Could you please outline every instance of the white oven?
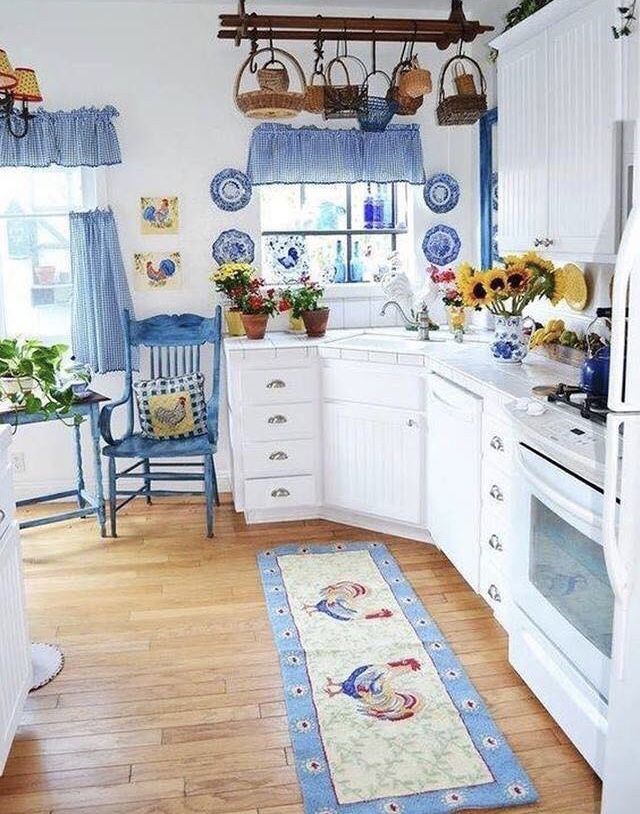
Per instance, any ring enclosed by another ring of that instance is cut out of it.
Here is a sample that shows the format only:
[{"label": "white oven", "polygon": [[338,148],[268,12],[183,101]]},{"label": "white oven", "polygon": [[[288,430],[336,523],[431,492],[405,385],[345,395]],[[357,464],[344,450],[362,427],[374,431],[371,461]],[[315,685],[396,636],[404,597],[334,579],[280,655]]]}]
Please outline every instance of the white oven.
[{"label": "white oven", "polygon": [[602,534],[603,490],[525,443],[517,446],[517,474],[514,493],[513,530],[517,544],[509,567],[513,582],[513,600],[516,607],[513,636],[509,646],[512,663],[564,729],[596,771],[601,771],[606,731],[606,716],[615,600],[606,567]]}]

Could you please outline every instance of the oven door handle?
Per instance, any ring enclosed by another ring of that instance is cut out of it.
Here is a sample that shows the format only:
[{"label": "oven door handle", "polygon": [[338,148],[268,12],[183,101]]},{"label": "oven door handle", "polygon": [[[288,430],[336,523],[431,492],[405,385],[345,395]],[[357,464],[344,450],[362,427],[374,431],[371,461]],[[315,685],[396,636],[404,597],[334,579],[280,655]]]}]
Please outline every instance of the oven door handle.
[{"label": "oven door handle", "polygon": [[600,518],[594,513],[586,509],[563,495],[554,492],[543,480],[539,478],[526,468],[523,460],[521,451],[518,452],[518,462],[521,473],[533,488],[536,491],[546,498],[551,504],[557,506],[570,516],[576,517],[592,528],[599,529],[601,524]]}]

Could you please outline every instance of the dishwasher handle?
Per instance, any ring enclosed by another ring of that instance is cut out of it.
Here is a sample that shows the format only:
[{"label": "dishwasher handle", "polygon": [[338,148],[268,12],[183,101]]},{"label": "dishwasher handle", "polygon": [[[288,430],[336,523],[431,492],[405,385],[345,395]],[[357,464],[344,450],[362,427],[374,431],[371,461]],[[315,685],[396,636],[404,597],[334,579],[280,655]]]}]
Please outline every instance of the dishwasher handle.
[{"label": "dishwasher handle", "polygon": [[445,410],[450,413],[455,413],[456,417],[467,422],[473,422],[479,417],[482,407],[482,399],[436,374],[428,374],[428,397],[434,408]]}]

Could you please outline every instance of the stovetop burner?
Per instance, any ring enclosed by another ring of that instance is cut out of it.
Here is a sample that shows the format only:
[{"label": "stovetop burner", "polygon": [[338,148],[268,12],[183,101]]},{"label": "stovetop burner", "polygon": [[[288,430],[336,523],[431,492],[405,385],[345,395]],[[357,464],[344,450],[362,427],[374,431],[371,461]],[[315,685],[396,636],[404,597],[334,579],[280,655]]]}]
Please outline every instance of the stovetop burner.
[{"label": "stovetop burner", "polygon": [[606,417],[609,411],[607,404],[606,398],[589,394],[582,388],[578,386],[562,384],[561,382],[554,391],[547,396],[549,402],[565,404],[579,410],[582,417],[602,424],[606,423]]}]

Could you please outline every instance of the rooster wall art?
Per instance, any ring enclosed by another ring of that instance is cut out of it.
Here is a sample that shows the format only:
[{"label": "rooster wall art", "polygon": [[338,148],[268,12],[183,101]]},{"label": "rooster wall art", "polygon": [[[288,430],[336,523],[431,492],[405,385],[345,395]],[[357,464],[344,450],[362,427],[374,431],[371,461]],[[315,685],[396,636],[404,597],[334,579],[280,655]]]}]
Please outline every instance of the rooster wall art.
[{"label": "rooster wall art", "polygon": [[362,714],[380,720],[395,721],[405,720],[414,716],[424,707],[424,700],[419,694],[412,692],[403,692],[394,688],[400,677],[421,670],[421,663],[413,657],[381,664],[364,665],[357,668],[343,681],[336,681],[328,677],[325,692],[332,698],[343,694],[359,702],[358,709]]}]

